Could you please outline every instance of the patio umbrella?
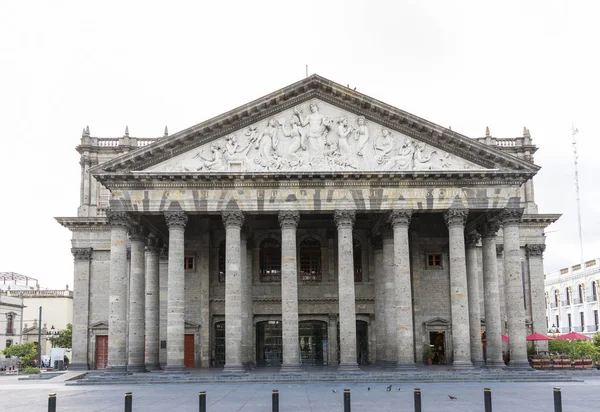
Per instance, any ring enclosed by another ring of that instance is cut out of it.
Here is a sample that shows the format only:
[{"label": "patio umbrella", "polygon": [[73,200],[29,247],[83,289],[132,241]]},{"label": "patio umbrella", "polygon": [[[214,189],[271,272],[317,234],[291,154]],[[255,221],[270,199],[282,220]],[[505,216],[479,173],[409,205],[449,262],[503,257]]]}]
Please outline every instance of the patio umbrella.
[{"label": "patio umbrella", "polygon": [[552,338],[538,333],[534,333],[532,334],[527,336],[526,339],[527,341],[531,341],[550,340],[555,340]]},{"label": "patio umbrella", "polygon": [[556,337],[556,339],[565,340],[587,340],[591,339],[591,338],[585,335],[575,332],[571,332],[566,334]]}]

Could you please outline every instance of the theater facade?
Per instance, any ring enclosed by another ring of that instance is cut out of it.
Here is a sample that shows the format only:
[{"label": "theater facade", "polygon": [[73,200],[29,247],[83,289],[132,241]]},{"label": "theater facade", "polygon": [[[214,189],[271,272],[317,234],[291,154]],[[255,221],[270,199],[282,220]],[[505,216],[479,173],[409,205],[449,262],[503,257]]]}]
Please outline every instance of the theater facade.
[{"label": "theater facade", "polygon": [[[77,216],[56,218],[73,233],[74,285],[73,368],[105,369],[109,372],[157,370],[180,372],[187,368],[222,368],[224,372],[241,373],[251,366],[276,366],[284,373],[316,365],[336,366],[341,371],[358,371],[362,365],[373,364],[409,370],[426,361],[462,368],[504,367],[503,352],[510,352],[510,367],[527,367],[526,335],[533,332],[546,333],[543,266],[544,228],[560,216],[537,213],[532,179],[539,169],[533,162],[534,146],[528,129],[516,138],[470,138],[315,75],[183,131],[157,138],[118,137],[100,139],[84,129],[77,151],[81,154],[81,196]],[[509,337],[509,345],[503,344],[502,334]]]}]

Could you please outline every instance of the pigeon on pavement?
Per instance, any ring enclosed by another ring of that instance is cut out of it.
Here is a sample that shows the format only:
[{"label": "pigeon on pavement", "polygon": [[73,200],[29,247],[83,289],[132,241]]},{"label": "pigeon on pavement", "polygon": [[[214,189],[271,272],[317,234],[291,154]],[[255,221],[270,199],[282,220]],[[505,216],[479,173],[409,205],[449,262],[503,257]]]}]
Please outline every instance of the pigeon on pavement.
[{"label": "pigeon on pavement", "polygon": [[392,385],[390,385],[386,388],[386,391],[389,391],[387,392],[391,391],[392,387]]},{"label": "pigeon on pavement", "polygon": [[337,392],[335,389],[331,391],[334,393],[338,393]]},{"label": "pigeon on pavement", "polygon": [[458,398],[451,395],[448,395],[449,399],[454,400]]}]

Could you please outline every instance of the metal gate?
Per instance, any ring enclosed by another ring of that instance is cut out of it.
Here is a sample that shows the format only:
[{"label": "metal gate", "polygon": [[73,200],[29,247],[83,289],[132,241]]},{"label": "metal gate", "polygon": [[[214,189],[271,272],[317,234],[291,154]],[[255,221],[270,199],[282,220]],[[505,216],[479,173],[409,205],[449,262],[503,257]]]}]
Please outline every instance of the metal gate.
[{"label": "metal gate", "polygon": [[221,367],[225,365],[225,322],[223,321],[215,324],[215,356],[213,361],[214,367]]},{"label": "metal gate", "polygon": [[299,334],[301,357],[301,361],[302,365],[325,365],[324,356],[327,352],[328,339],[327,326],[327,322],[317,321],[303,321],[299,323]]},{"label": "metal gate", "polygon": [[266,366],[278,366],[282,364],[282,326],[281,321],[266,321],[257,323],[257,360],[257,365]]}]

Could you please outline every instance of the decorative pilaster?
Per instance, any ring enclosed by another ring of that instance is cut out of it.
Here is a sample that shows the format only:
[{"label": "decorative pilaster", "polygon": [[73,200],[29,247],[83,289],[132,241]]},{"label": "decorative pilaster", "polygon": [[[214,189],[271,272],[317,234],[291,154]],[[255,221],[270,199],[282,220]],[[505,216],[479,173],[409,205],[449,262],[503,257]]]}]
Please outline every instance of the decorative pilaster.
[{"label": "decorative pilaster", "polygon": [[497,368],[505,367],[502,354],[502,323],[500,303],[500,289],[497,272],[497,255],[496,234],[499,229],[499,222],[492,220],[487,220],[489,221],[479,226],[478,230],[482,237],[483,278],[484,286],[484,303],[485,317],[486,339],[486,366]]},{"label": "decorative pilaster", "polygon": [[353,251],[353,243],[352,230],[355,218],[355,210],[336,210],[334,214],[334,220],[338,230],[338,284],[339,306],[340,332],[340,362],[339,369],[346,371],[358,371],[356,340],[356,326],[355,301]]},{"label": "decorative pilaster", "polygon": [[470,332],[470,339],[471,357],[472,363],[476,366],[483,366],[484,362],[481,340],[481,322],[479,298],[479,286],[477,254],[477,245],[481,236],[475,233],[467,235],[465,240],[466,252],[466,263],[468,290],[469,324]]},{"label": "decorative pilaster", "polygon": [[107,215],[111,228],[111,245],[109,291],[109,319],[108,342],[108,365],[104,372],[109,373],[126,373],[127,357],[126,349],[127,317],[127,291],[128,277],[127,244],[127,232],[130,220],[126,212],[119,212],[108,210]]},{"label": "decorative pilaster", "polygon": [[165,367],[165,372],[184,372],[185,368],[184,363],[184,344],[185,322],[184,314],[185,308],[184,275],[184,233],[188,218],[184,211],[167,211],[164,213],[167,226],[169,230],[168,266],[167,329],[167,363]]},{"label": "decorative pilaster", "polygon": [[[530,288],[531,317],[533,325],[533,333],[546,334],[547,329],[546,324],[546,304],[545,306],[543,256],[546,246],[543,244],[528,244],[526,247],[528,261]],[[548,345],[547,341],[538,341],[536,343],[538,350],[547,351]]]},{"label": "decorative pilaster", "polygon": [[244,222],[244,214],[240,211],[230,210],[222,211],[222,219],[226,232],[226,257],[225,280],[225,334],[226,356],[224,372],[233,373],[244,373],[242,362],[243,358],[242,349],[242,318],[241,289],[242,285],[240,268],[241,264],[240,245],[241,247],[241,228]]},{"label": "decorative pilaster", "polygon": [[78,309],[73,312],[72,352],[72,360],[69,366],[71,370],[88,370],[88,350],[89,304],[90,264],[93,248],[71,248],[74,259],[74,279],[73,306]]},{"label": "decorative pilaster", "polygon": [[299,340],[298,321],[298,305],[297,264],[296,231],[300,216],[298,211],[281,210],[278,217],[281,228],[281,251],[282,255],[281,264],[282,312],[282,335],[283,357],[282,372],[299,371],[299,365],[300,363],[298,345]]},{"label": "decorative pilaster", "polygon": [[510,360],[509,367],[514,368],[530,368],[527,358],[526,331],[526,319],[524,306],[524,302],[521,267],[521,262],[519,228],[519,224],[523,211],[522,209],[505,209],[501,215],[501,220],[503,225],[504,261],[504,269],[507,297],[506,295],[507,314],[510,355]]},{"label": "decorative pilaster", "polygon": [[395,326],[396,334],[396,339],[397,369],[415,369],[414,350],[414,339],[413,316],[411,284],[410,258],[409,243],[409,230],[412,214],[412,210],[395,210],[390,213],[389,221],[393,230],[394,259],[393,257],[394,298],[396,317],[396,322]]},{"label": "decorative pilaster", "polygon": [[379,364],[386,360],[385,351],[385,275],[383,267],[383,238],[379,235],[374,235],[371,239],[371,247],[373,248],[374,262],[375,290],[375,317],[376,339],[376,355],[377,353],[376,363]]},{"label": "decorative pilaster", "polygon": [[453,367],[461,369],[466,368],[472,368],[470,340],[469,309],[466,264],[464,237],[464,228],[468,214],[468,210],[464,209],[450,209],[444,213],[444,218],[448,227],[449,237],[450,285],[451,293],[452,337],[453,343]]},{"label": "decorative pilaster", "polygon": [[146,243],[145,260],[145,327],[145,339],[144,362],[145,367],[148,371],[160,369],[159,362],[159,322],[160,306],[159,283],[159,255],[160,251],[159,244],[159,240],[153,236],[149,236]]},{"label": "decorative pilaster", "polygon": [[131,225],[129,228],[129,236],[131,243],[131,258],[129,290],[129,326],[128,361],[127,368],[128,372],[139,372],[144,371],[145,309],[145,247],[147,231],[139,225]]}]

